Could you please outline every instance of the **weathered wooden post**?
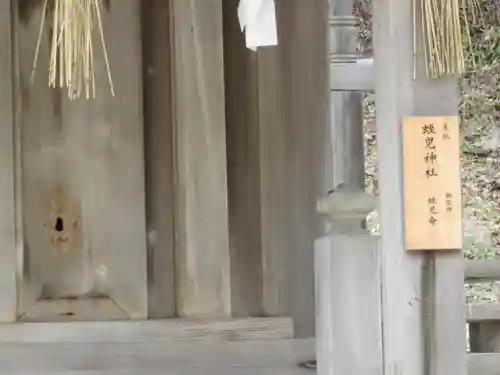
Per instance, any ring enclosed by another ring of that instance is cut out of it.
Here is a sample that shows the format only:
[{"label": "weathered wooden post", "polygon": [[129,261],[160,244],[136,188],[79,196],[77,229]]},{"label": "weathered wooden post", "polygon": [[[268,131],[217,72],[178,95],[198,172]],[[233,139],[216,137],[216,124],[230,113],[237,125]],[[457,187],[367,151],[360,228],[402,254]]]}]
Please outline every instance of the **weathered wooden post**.
[{"label": "weathered wooden post", "polygon": [[16,218],[14,171],[14,154],[15,150],[14,141],[14,120],[12,86],[12,32],[11,28],[12,20],[12,7],[10,2],[5,1],[0,4],[0,37],[2,41],[3,50],[0,56],[0,73],[4,83],[1,87],[0,98],[0,110],[3,126],[0,127],[0,196],[2,211],[0,219],[0,323],[16,321],[17,307],[17,288],[16,271],[17,255],[16,230],[15,226]]},{"label": "weathered wooden post", "polygon": [[[443,251],[411,252],[405,250],[403,179],[403,159],[402,134],[403,118],[407,116],[457,116],[457,85],[455,77],[448,77],[432,80],[427,78],[422,43],[421,0],[377,0],[373,10],[375,80],[379,174],[382,281],[383,356],[384,375],[464,375],[466,371],[465,321],[463,303],[463,254],[459,251]],[[423,221],[421,227],[428,224]],[[416,29],[414,34],[413,23]]]},{"label": "weathered wooden post", "polygon": [[[446,128],[446,119],[453,119],[457,112],[456,79],[449,77],[433,80],[427,79],[422,42],[421,0],[378,0],[374,10],[374,38],[375,66],[350,64],[352,52],[345,41],[345,33],[336,31],[339,18],[345,24],[351,11],[351,3],[332,0],[331,39],[331,53],[345,54],[346,60],[333,59],[330,72],[331,87],[335,90],[370,90],[370,74],[374,72],[374,84],[377,97],[377,129],[379,168],[381,233],[380,266],[375,240],[361,229],[360,222],[373,207],[373,200],[362,191],[359,177],[362,173],[359,139],[359,121],[351,121],[358,105],[351,95],[334,94],[331,99],[334,146],[334,184],[342,182],[343,186],[319,203],[319,210],[333,222],[330,232],[316,243],[317,346],[318,368],[320,374],[348,373],[398,375],[420,375],[424,374],[445,375],[466,374],[463,296],[463,260],[456,237],[446,231],[459,232],[455,215],[456,203],[449,212],[448,196],[459,199],[459,194],[449,193],[448,189],[456,189],[457,164],[455,160],[457,153],[454,144],[443,145],[439,152],[441,170],[448,177],[428,186],[415,174],[418,186],[409,181],[422,162],[418,149],[407,132],[403,142],[402,128],[419,133],[420,127],[409,126],[407,116],[424,116],[435,119],[440,132]],[[437,219],[455,223],[437,232],[421,228],[431,225],[422,211],[433,198],[421,195],[421,190],[435,192],[444,203],[438,207],[444,212]],[[419,248],[424,252],[411,251],[409,222],[423,238],[436,245]],[[418,194],[427,199],[417,204],[408,201],[419,198]],[[347,159],[350,167],[342,169]],[[339,109],[350,115],[340,115]],[[448,247],[448,251],[434,251]],[[352,63],[359,57],[354,55]]]},{"label": "weathered wooden post", "polygon": [[375,209],[375,197],[364,192],[364,142],[362,108],[362,93],[357,90],[369,89],[369,81],[364,83],[362,77],[370,77],[371,66],[361,66],[356,51],[356,19],[352,16],[353,0],[330,0],[329,34],[330,38],[329,48],[331,93],[330,98],[330,115],[333,152],[333,185],[338,188],[318,203],[318,211],[328,219],[330,229],[325,236],[315,242],[315,271],[317,366],[319,375],[354,374],[378,374],[382,373],[379,260],[377,241],[363,226],[366,216]]},{"label": "weathered wooden post", "polygon": [[360,224],[375,207],[375,198],[361,190],[357,190],[343,186],[318,203],[318,211],[328,217],[332,224],[332,228],[328,234],[316,242],[315,255],[316,289],[316,330],[318,371],[319,375],[354,374],[381,374],[382,367],[381,356],[379,259],[377,241],[367,230],[361,228]]}]

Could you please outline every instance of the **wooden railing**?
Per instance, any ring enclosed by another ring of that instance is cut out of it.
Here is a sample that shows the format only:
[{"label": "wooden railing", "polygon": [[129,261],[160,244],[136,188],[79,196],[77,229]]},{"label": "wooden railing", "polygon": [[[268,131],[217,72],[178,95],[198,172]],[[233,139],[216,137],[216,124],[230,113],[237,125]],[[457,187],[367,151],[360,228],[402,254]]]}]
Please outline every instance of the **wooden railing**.
[{"label": "wooden railing", "polygon": [[[496,375],[500,374],[500,303],[471,303],[466,306],[466,315],[468,326],[470,341],[470,353],[468,359],[468,375]],[[468,260],[465,264],[465,283],[470,284],[493,281],[500,281],[500,260]]]}]

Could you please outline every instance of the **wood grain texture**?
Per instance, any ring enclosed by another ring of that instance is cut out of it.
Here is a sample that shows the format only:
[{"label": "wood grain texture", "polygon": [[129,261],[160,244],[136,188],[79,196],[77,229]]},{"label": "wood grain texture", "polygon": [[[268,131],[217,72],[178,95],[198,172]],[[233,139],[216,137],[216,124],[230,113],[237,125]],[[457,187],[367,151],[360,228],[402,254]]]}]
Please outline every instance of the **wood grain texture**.
[{"label": "wood grain texture", "polygon": [[287,195],[289,234],[293,251],[290,255],[291,267],[291,309],[294,322],[295,333],[298,338],[314,337],[314,261],[313,252],[314,242],[321,232],[321,221],[316,212],[316,202],[319,197],[323,197],[331,187],[326,179],[329,163],[327,150],[331,147],[327,117],[328,109],[328,91],[327,32],[328,0],[285,0],[279,2],[278,11],[281,26],[279,32],[283,73],[282,80],[284,96],[284,122],[287,126],[287,133],[285,139],[287,146]]},{"label": "wood grain texture", "polygon": [[171,15],[174,45],[174,125],[176,192],[176,269],[177,313],[182,316],[231,316],[230,261],[228,218],[227,177],[224,82],[222,0],[172,0]]},{"label": "wood grain texture", "polygon": [[70,374],[74,375],[121,374],[131,375],[138,374],[156,375],[173,373],[187,375],[248,375],[257,373],[265,375],[309,375],[310,370],[300,368],[297,364],[314,356],[313,343],[290,340],[271,340],[263,342],[219,342],[215,341],[201,342],[180,340],[173,342],[165,342],[161,341],[123,344],[119,345],[106,343],[94,345],[84,344],[72,344],[68,345],[52,344],[0,345],[0,360],[2,364],[2,371],[7,374]]},{"label": "wood grain texture", "polygon": [[241,31],[237,15],[239,0],[224,0],[224,56],[225,78],[228,181],[229,222],[231,269],[231,293],[233,316],[258,316],[262,314],[262,301],[263,287],[262,282],[263,266],[262,262],[263,254],[261,213],[264,208],[261,203],[261,188],[260,190],[262,164],[266,162],[260,159],[259,151],[262,140],[259,131],[259,113],[258,98],[260,94],[258,83],[258,54],[246,48],[244,35]]},{"label": "wood grain texture", "polygon": [[[435,310],[432,317],[434,329],[432,340],[433,355],[430,359],[430,366],[432,374],[447,375],[466,374],[466,339],[464,333],[465,312],[463,308],[465,301],[463,290],[464,266],[464,258],[460,248],[447,252],[438,251],[431,254],[434,259],[435,278],[430,282],[434,283]],[[424,57],[422,52],[417,58],[417,78],[414,82],[414,111],[408,115],[421,116],[458,116],[459,94],[458,86],[455,77],[447,77],[437,80],[429,80],[425,78]],[[422,46],[418,45],[419,50],[423,50]],[[423,40],[419,36],[418,41]]]},{"label": "wood grain texture", "polygon": [[403,121],[403,159],[405,243],[406,250],[440,250],[461,249],[463,244],[462,207],[460,170],[460,153],[459,120],[457,116],[429,117],[406,117]]},{"label": "wood grain texture", "polygon": [[[374,39],[377,106],[378,158],[379,162],[380,206],[382,259],[384,342],[384,370],[386,375],[418,375],[427,370],[430,374],[451,375],[466,373],[465,354],[466,347],[464,334],[463,259],[461,252],[442,252],[435,254],[434,275],[430,281],[433,294],[433,313],[424,319],[422,315],[422,300],[426,298],[422,290],[422,269],[424,265],[422,255],[406,252],[404,247],[403,202],[401,123],[403,116],[455,116],[457,112],[457,94],[455,80],[451,78],[434,81],[426,81],[423,56],[419,56],[416,81],[413,76],[412,28],[407,26],[412,23],[413,9],[411,0],[380,0],[374,10]],[[423,323],[433,325],[432,335],[424,334]]]},{"label": "wood grain texture", "polygon": [[[23,215],[26,271],[23,277],[23,309],[39,298],[82,297],[92,295],[109,295],[133,320],[147,317],[145,208],[141,70],[139,2],[135,0],[112,1],[112,11],[103,13],[106,36],[117,96],[111,97],[108,84],[102,49],[95,48],[97,92],[96,100],[69,102],[65,92],[48,88],[46,82],[49,41],[44,37],[35,83],[31,83],[32,54],[37,41],[41,11],[28,23],[18,27],[19,46],[22,138],[22,167]],[[104,320],[113,317],[101,316]]]},{"label": "wood grain texture", "polygon": [[146,171],[146,211],[148,238],[148,314],[150,318],[167,318],[175,315],[175,281],[174,240],[175,195],[174,188],[174,159],[172,89],[172,58],[170,11],[170,2],[165,0],[142,1],[143,77],[144,93],[144,120]]},{"label": "wood grain texture", "polygon": [[[259,48],[257,59],[258,75],[257,79],[259,91],[258,103],[259,113],[259,155],[260,159],[261,229],[263,292],[262,300],[264,316],[289,316],[291,312],[291,294],[290,286],[293,281],[293,273],[291,257],[295,243],[292,239],[290,221],[290,203],[301,198],[290,196],[288,182],[290,168],[288,155],[290,151],[286,141],[289,128],[285,120],[283,97],[283,67],[287,62],[282,57],[282,46]],[[278,17],[278,27],[281,27],[282,20]],[[283,2],[277,1],[278,11]]]},{"label": "wood grain texture", "polygon": [[15,182],[15,161],[14,157],[15,153],[14,130],[18,119],[14,118],[13,75],[15,71],[12,66],[12,36],[11,32],[12,16],[11,1],[3,1],[0,5],[0,38],[3,49],[0,55],[0,72],[2,83],[0,90],[0,117],[2,123],[0,127],[0,205],[2,209],[0,219],[0,322],[15,322],[17,310],[17,289],[16,274],[17,266],[16,229],[16,209]]},{"label": "wood grain texture", "polygon": [[[33,58],[33,52],[37,42],[42,10],[37,8],[28,22],[24,23],[15,22],[15,36],[17,51],[16,69],[17,75],[15,91],[17,95],[16,164],[16,173],[18,215],[17,220],[18,241],[22,241],[22,253],[19,258],[19,313],[22,314],[37,301],[44,292],[50,293],[50,289],[58,293],[56,284],[60,283],[58,291],[80,291],[77,285],[68,280],[73,275],[77,281],[82,278],[82,265],[78,260],[83,258],[83,247],[81,241],[71,241],[73,246],[71,254],[58,258],[63,255],[57,251],[58,243],[51,243],[55,223],[51,220],[63,209],[60,198],[74,194],[61,187],[61,177],[58,171],[58,155],[64,152],[58,139],[64,136],[58,136],[61,129],[61,110],[57,92],[49,88],[47,78],[50,42],[45,34],[40,47],[38,64],[34,81],[31,81]],[[77,206],[74,199],[71,205],[74,213]],[[66,285],[61,285],[63,280],[67,281]],[[62,261],[53,261],[53,257]],[[59,201],[52,204],[53,199]]]},{"label": "wood grain texture", "polygon": [[147,317],[147,262],[145,222],[144,139],[143,126],[140,0],[111,0],[111,11],[105,13],[103,21],[107,43],[107,52],[112,68],[116,97],[111,97],[107,80],[102,49],[95,49],[96,63],[97,99],[92,101],[80,101],[72,103],[64,96],[62,104],[63,126],[68,129],[66,145],[73,155],[74,163],[67,163],[66,169],[71,177],[70,184],[78,197],[83,211],[81,225],[86,235],[84,249],[90,254],[85,272],[88,276],[88,287],[90,291],[109,296],[126,312],[130,319],[143,319]]},{"label": "wood grain texture", "polygon": [[317,240],[315,249],[316,305],[317,312],[316,331],[318,374],[382,374],[382,349],[380,299],[380,257],[376,239],[358,230],[356,234],[345,231],[334,231],[326,237]]},{"label": "wood grain texture", "polygon": [[[311,370],[301,368],[297,364],[314,357],[314,342],[307,340],[273,340],[265,342],[245,342],[237,343],[224,341],[190,342],[180,340],[175,342],[155,341],[123,344],[105,343],[91,345],[83,343],[63,344],[53,343],[14,345],[4,344],[0,346],[0,357],[3,372],[11,374],[36,375],[41,373],[49,375],[57,375],[63,373],[69,375],[133,375],[137,374],[160,375],[171,373],[186,375],[249,375],[257,373],[265,375],[310,375]],[[500,354],[468,354],[468,375],[500,375]]]},{"label": "wood grain texture", "polygon": [[284,316],[290,314],[290,254],[293,244],[288,233],[291,229],[288,224],[288,202],[290,198],[287,187],[288,162],[286,140],[287,126],[283,120],[282,66],[281,47],[259,48],[256,53],[245,48],[245,40],[237,18],[237,0],[226,0],[225,5],[225,53],[228,174],[230,224],[231,236],[231,259],[233,314],[263,314],[267,316]]},{"label": "wood grain texture", "polygon": [[180,319],[137,321],[123,321],[101,322],[96,321],[55,323],[50,322],[14,324],[16,325],[0,325],[0,344],[84,344],[124,344],[131,343],[164,342],[179,340],[214,341],[244,341],[283,340],[293,338],[293,328],[291,318],[247,318],[243,319],[217,320],[186,320]]}]

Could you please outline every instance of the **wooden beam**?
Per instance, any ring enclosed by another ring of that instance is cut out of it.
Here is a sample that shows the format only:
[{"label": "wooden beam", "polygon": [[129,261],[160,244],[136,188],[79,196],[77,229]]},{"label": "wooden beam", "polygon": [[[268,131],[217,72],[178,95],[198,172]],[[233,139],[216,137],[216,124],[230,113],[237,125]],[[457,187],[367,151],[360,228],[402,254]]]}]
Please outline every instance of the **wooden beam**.
[{"label": "wooden beam", "polygon": [[[401,122],[404,115],[457,115],[457,93],[456,82],[453,78],[431,81],[426,79],[423,59],[420,52],[417,68],[417,78],[413,80],[413,34],[411,25],[413,21],[413,8],[411,0],[380,0],[374,9],[374,42],[375,60],[378,149],[380,193],[383,297],[384,361],[386,374],[398,374],[417,375],[427,372],[431,374],[466,374],[463,296],[463,254],[458,251],[429,256],[425,262],[423,254],[408,254],[404,248],[401,168]],[[426,273],[421,272],[423,268],[427,269]]]},{"label": "wooden beam", "polygon": [[500,260],[465,260],[465,278],[466,282],[471,283],[490,281],[495,281],[500,280]]},{"label": "wooden beam", "polygon": [[293,330],[291,318],[247,318],[243,319],[217,320],[190,320],[176,319],[139,321],[85,322],[49,322],[0,325],[0,345],[13,344],[68,344],[72,343],[87,344],[111,343],[115,344],[163,342],[175,340],[215,340],[247,341],[264,340],[284,340],[293,338]]},{"label": "wooden beam", "polygon": [[468,322],[493,321],[497,320],[500,321],[500,304],[496,303],[483,303],[479,304],[475,303],[473,304],[467,304],[465,309],[466,313],[466,318]]},{"label": "wooden beam", "polygon": [[338,64],[332,63],[330,65],[330,90],[335,91],[373,91],[374,87],[374,76],[373,59],[363,59],[355,63]]},{"label": "wooden beam", "polygon": [[16,205],[15,186],[14,178],[15,162],[14,129],[18,119],[14,117],[14,102],[12,81],[17,78],[12,67],[13,46],[11,29],[13,9],[11,7],[12,1],[2,1],[0,5],[0,38],[3,48],[0,57],[0,72],[2,84],[0,88],[0,114],[2,121],[0,128],[0,206],[2,207],[0,219],[0,322],[11,322],[16,320],[17,310],[17,292],[16,281],[17,259],[16,236]]},{"label": "wooden beam", "polygon": [[143,65],[145,153],[146,165],[146,209],[148,240],[148,314],[150,318],[167,318],[175,315],[175,287],[174,234],[175,201],[174,190],[174,156],[172,90],[172,69],[170,9],[170,2],[163,0],[142,1]]},{"label": "wooden beam", "polygon": [[228,219],[224,76],[222,0],[172,0],[171,15],[174,46],[174,126],[176,190],[176,265],[177,311],[180,316],[231,316],[230,261]]}]

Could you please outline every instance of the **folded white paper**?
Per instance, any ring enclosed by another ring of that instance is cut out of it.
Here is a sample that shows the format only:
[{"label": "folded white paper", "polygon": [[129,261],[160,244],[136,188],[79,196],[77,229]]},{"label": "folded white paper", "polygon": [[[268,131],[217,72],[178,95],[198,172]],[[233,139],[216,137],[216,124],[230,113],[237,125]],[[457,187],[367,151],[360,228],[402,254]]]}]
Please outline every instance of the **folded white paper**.
[{"label": "folded white paper", "polygon": [[275,5],[274,0],[240,0],[238,10],[238,14],[241,30],[245,32],[246,47],[255,51],[259,46],[274,46],[278,44],[277,29]]}]

